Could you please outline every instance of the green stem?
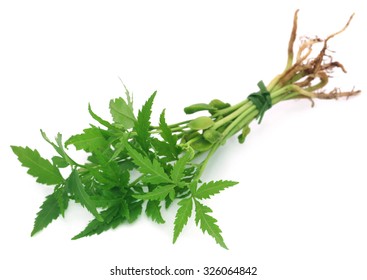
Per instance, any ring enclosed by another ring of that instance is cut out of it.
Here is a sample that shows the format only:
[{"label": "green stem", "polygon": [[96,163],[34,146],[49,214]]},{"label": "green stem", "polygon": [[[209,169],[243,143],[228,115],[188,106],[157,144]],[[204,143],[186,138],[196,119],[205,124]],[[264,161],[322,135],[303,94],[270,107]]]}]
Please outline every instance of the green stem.
[{"label": "green stem", "polygon": [[246,99],[243,103],[243,105],[235,111],[229,115],[218,121],[211,127],[215,130],[222,126],[235,119],[250,107],[252,106],[252,103],[250,102]]},{"label": "green stem", "polygon": [[199,170],[195,177],[193,179],[195,180],[199,180],[201,177],[206,167],[209,160],[214,154],[219,147],[220,145],[220,143],[217,143],[213,145],[213,146],[210,150],[205,159],[201,162]]},{"label": "green stem", "polygon": [[[221,141],[215,144],[210,150],[206,157],[202,162],[199,171],[195,177],[195,179],[199,179],[203,173],[210,159],[219,147],[224,142],[238,132],[243,129],[243,127],[247,126],[256,118],[258,114],[258,110],[252,103],[245,99],[242,103],[238,103],[243,105],[239,107],[234,112],[222,119],[216,122],[211,129],[216,129],[228,123],[228,127],[223,131],[223,137]],[[300,94],[306,95],[303,89],[293,85],[289,85],[281,88],[271,93],[272,101],[273,105],[281,101],[296,97]]]},{"label": "green stem", "polygon": [[[191,120],[185,120],[187,121],[183,121],[178,123],[168,125],[169,128],[173,128],[181,126],[181,125],[189,123]],[[161,127],[157,126],[151,126],[152,129],[158,129]]]},{"label": "green stem", "polygon": [[[188,128],[187,126],[183,127],[175,127],[171,128],[171,131],[174,132],[181,132]],[[153,134],[158,134],[162,132],[162,130],[160,129],[153,129],[155,130],[151,130],[150,133]]]},{"label": "green stem", "polygon": [[213,116],[214,117],[224,116],[235,111],[240,108],[248,102],[248,100],[246,99],[241,102],[237,104],[227,108],[223,109],[217,111]]}]

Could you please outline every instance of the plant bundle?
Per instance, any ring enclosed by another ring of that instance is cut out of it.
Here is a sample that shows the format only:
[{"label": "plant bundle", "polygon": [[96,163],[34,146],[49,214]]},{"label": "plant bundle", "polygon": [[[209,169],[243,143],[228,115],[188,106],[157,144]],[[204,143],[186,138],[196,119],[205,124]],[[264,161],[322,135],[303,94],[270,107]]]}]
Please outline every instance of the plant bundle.
[{"label": "plant bundle", "polygon": [[[266,86],[261,80],[258,84],[259,91],[249,95],[245,100],[234,105],[215,99],[207,103],[198,103],[184,108],[185,114],[203,113],[198,117],[191,117],[187,120],[171,125],[167,124],[164,110],[160,115],[159,124],[153,127],[150,120],[156,91],[152,94],[137,114],[134,113],[132,97],[126,88],[126,97],[113,99],[109,104],[112,121],[105,120],[96,114],[89,104],[88,111],[97,124],[84,129],[82,133],[72,136],[63,143],[61,134],[51,141],[42,130],[41,135],[55,150],[57,154],[50,160],[44,159],[39,152],[28,147],[11,146],[13,151],[31,176],[35,177],[37,182],[54,187],[52,194],[48,195],[42,204],[35,220],[32,236],[43,229],[60,216],[64,216],[70,200],[80,204],[88,210],[94,217],[83,230],[72,239],[99,234],[107,230],[115,228],[121,224],[134,222],[143,212],[156,223],[165,223],[161,211],[162,207],[169,208],[174,201],[179,206],[174,221],[173,242],[175,242],[191,216],[203,232],[209,234],[220,246],[227,248],[216,220],[212,215],[212,209],[205,204],[205,200],[238,183],[228,180],[202,182],[201,177],[211,157],[232,136],[237,135],[239,142],[243,143],[250,130],[250,124],[254,121],[260,123],[266,111],[281,101],[303,98],[310,99],[332,99],[357,95],[359,91],[342,91],[337,88],[327,93],[324,89],[333,71],[337,68],[346,73],[342,63],[333,60],[328,50],[329,41],[347,28],[353,15],[341,31],[332,34],[325,39],[315,38],[303,38],[296,54],[293,49],[296,38],[298,10],[296,11],[288,47],[288,57],[285,69]],[[83,163],[77,162],[69,156],[67,148],[71,145],[87,153],[87,160]],[[62,175],[61,169],[70,169],[68,177]],[[313,49],[317,44],[321,50],[315,55]]]}]

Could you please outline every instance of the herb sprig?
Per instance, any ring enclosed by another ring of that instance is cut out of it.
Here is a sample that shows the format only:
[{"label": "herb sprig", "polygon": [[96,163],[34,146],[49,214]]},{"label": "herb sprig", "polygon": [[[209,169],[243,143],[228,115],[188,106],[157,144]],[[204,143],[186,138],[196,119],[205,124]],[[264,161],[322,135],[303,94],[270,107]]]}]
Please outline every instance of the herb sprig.
[{"label": "herb sprig", "polygon": [[[328,52],[328,41],[347,28],[353,15],[342,30],[329,36],[324,40],[317,38],[307,38],[302,41],[297,53],[293,52],[296,36],[298,11],[296,11],[288,47],[288,57],[285,70],[274,78],[266,87],[262,81],[258,82],[259,91],[252,94],[240,103],[234,105],[215,99],[207,103],[197,103],[183,109],[189,115],[199,112],[207,112],[203,115],[172,125],[166,123],[165,109],[160,115],[158,126],[153,126],[150,121],[156,92],[152,94],[136,115],[133,108],[133,102],[130,92],[126,89],[126,97],[111,100],[109,105],[112,121],[105,120],[93,112],[89,104],[88,111],[97,124],[84,129],[82,133],[72,136],[64,142],[60,133],[52,142],[42,130],[41,135],[55,150],[57,154],[49,160],[40,156],[39,152],[28,147],[11,146],[13,151],[31,176],[35,177],[37,182],[55,187],[53,193],[46,197],[35,220],[32,236],[43,229],[60,216],[64,216],[70,200],[77,202],[94,216],[84,230],[72,238],[76,239],[101,233],[107,230],[115,228],[121,224],[134,222],[143,212],[156,223],[166,223],[161,212],[162,207],[168,208],[177,200],[178,208],[175,218],[173,233],[173,242],[175,242],[190,218],[194,216],[195,223],[203,232],[209,234],[222,248],[227,248],[222,236],[222,232],[205,201],[237,183],[229,180],[202,182],[201,177],[212,155],[232,136],[237,135],[239,142],[243,143],[250,131],[250,123],[254,120],[261,122],[266,111],[279,102],[293,99],[306,98],[312,101],[316,98],[327,99],[357,95],[359,91],[349,91],[345,92],[335,89],[328,93],[324,91],[333,70],[339,68],[345,72],[343,65],[332,59]],[[78,163],[69,156],[67,148],[71,145],[89,154],[85,163]],[[312,58],[313,46],[321,44],[321,51]],[[66,168],[70,169],[70,175],[65,179],[60,171]]]}]

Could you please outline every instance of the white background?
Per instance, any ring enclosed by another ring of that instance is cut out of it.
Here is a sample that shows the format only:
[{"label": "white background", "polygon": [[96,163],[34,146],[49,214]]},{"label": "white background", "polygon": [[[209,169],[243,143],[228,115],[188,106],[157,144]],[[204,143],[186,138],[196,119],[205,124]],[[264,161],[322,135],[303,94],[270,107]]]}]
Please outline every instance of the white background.
[{"label": "white background", "polygon": [[[0,1],[0,117],[1,121],[0,156],[1,184],[0,279],[112,279],[108,271],[115,266],[140,268],[161,267],[201,269],[205,266],[258,266],[258,276],[252,279],[367,279],[367,199],[366,62],[366,1],[303,1]],[[185,118],[182,108],[187,105],[219,98],[233,103],[244,99],[250,93],[257,90],[256,83],[262,79],[266,83],[285,68],[286,51],[294,10],[300,8],[298,34],[324,37],[340,29],[352,13],[356,12],[355,18],[346,32],[330,42],[336,60],[343,62],[348,71],[347,75],[336,72],[330,86],[350,90],[353,86],[364,91],[360,96],[346,100],[317,101],[313,109],[308,101],[293,101],[278,105],[267,112],[261,126],[253,124],[251,134],[243,146],[234,139],[221,148],[208,167],[203,180],[227,179],[240,181],[238,185],[213,198],[209,203],[221,227],[229,250],[222,249],[207,235],[203,235],[191,220],[174,246],[171,241],[175,208],[164,214],[167,223],[159,226],[142,216],[137,222],[100,235],[75,241],[69,239],[83,229],[92,216],[75,204],[67,211],[65,219],[59,219],[35,237],[30,237],[34,217],[45,196],[52,191],[50,187],[39,185],[27,174],[10,150],[10,145],[28,146],[38,149],[43,156],[50,157],[54,153],[39,135],[39,128],[44,129],[50,137],[61,131],[65,138],[82,131],[91,121],[86,108],[89,101],[96,112],[108,119],[108,101],[123,94],[120,78],[134,94],[136,104],[139,108],[154,90],[158,90],[154,111],[154,123],[161,109],[167,108],[166,116],[171,123]],[[172,279],[203,279],[199,274],[193,277],[172,277]],[[146,279],[137,276],[120,279]],[[227,276],[222,279],[240,279]]]}]

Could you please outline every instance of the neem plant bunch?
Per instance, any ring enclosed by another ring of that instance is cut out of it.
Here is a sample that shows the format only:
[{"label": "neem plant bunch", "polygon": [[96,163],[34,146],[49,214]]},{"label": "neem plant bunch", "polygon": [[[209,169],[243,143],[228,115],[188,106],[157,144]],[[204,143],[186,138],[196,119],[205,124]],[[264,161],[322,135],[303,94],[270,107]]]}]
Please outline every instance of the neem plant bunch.
[{"label": "neem plant bunch", "polygon": [[[37,151],[27,147],[11,146],[23,166],[28,168],[28,173],[36,178],[37,182],[54,187],[53,193],[46,197],[35,220],[32,236],[49,225],[52,221],[60,216],[64,216],[70,200],[80,204],[88,210],[94,217],[82,232],[72,238],[75,239],[100,233],[115,228],[121,224],[134,222],[143,212],[156,223],[165,223],[161,211],[162,207],[168,208],[177,200],[178,208],[174,223],[173,242],[175,242],[191,216],[194,216],[196,225],[213,237],[220,246],[227,248],[216,220],[212,215],[212,209],[205,205],[205,201],[227,188],[234,186],[237,182],[225,180],[202,182],[201,177],[209,161],[215,152],[231,137],[237,135],[239,142],[243,143],[250,130],[250,124],[254,121],[260,123],[266,111],[281,101],[296,99],[331,99],[356,95],[360,92],[354,90],[345,92],[335,89],[330,92],[324,90],[334,69],[338,68],[346,73],[342,64],[333,60],[328,50],[329,41],[347,28],[353,16],[349,20],[343,29],[323,39],[317,38],[302,38],[297,54],[293,50],[296,37],[298,11],[295,12],[288,48],[288,57],[284,71],[278,75],[266,86],[261,80],[258,84],[259,91],[251,94],[244,100],[234,105],[215,99],[207,103],[194,104],[185,108],[185,113],[189,115],[199,112],[204,114],[175,124],[167,124],[164,110],[160,115],[159,124],[153,127],[150,120],[155,91],[135,116],[132,97],[126,89],[126,98],[117,98],[110,101],[109,106],[113,121],[108,121],[95,114],[89,105],[88,111],[98,125],[91,125],[80,134],[74,135],[63,143],[61,133],[52,141],[41,131],[43,137],[55,150],[57,154],[50,160],[44,159]],[[71,145],[89,154],[85,163],[76,162],[68,154],[67,148]],[[70,170],[70,174],[66,179],[59,170],[66,169]],[[313,57],[313,47],[320,44],[320,51]]]}]

